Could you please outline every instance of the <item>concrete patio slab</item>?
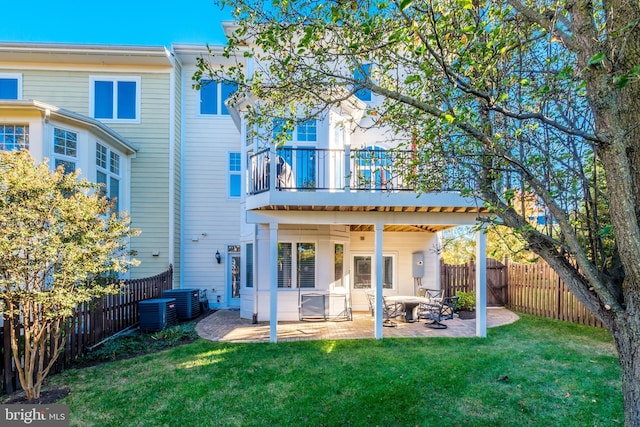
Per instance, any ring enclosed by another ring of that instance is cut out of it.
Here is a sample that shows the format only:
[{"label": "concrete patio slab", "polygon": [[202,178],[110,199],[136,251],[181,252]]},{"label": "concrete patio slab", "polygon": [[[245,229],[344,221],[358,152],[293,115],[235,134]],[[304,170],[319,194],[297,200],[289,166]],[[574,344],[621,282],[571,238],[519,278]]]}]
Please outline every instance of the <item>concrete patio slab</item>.
[{"label": "concrete patio slab", "polygon": [[[352,321],[318,321],[278,322],[277,341],[320,340],[329,340],[375,338],[374,331],[374,319],[369,312],[355,312]],[[212,341],[229,342],[269,342],[269,322],[260,322],[254,325],[251,320],[240,318],[239,311],[235,310],[218,310],[198,322],[195,329],[201,337]],[[475,337],[476,323],[474,319],[464,320],[456,318],[443,322],[449,327],[445,329],[433,329],[425,326],[425,321],[410,323],[398,321],[395,327],[383,327],[383,337]],[[520,318],[514,313],[504,308],[487,308],[487,327],[490,328],[515,322]]]}]

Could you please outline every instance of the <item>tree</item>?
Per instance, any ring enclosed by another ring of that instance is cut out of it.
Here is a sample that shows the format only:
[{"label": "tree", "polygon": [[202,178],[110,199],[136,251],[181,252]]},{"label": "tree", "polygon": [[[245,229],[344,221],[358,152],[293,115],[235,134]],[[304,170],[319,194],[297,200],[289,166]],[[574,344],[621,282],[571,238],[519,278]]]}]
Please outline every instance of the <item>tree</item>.
[{"label": "tree", "polygon": [[[487,225],[486,230],[487,257],[488,256],[499,261],[507,260],[518,263],[533,263],[538,261],[539,257],[526,249],[526,243],[512,230],[507,227],[496,225]],[[455,228],[444,230],[440,236],[440,245],[439,252],[444,262],[448,264],[465,264],[471,259],[475,259],[475,254],[476,238],[475,240],[476,227],[468,226],[460,226]]]},{"label": "tree", "polygon": [[[497,260],[503,260],[507,258],[511,261],[518,263],[530,263],[539,261],[539,257],[527,249],[527,243],[516,230],[497,224],[488,224],[486,228],[487,255]],[[453,264],[464,264],[471,258],[475,258],[475,235],[476,227],[464,226],[442,231],[440,243],[442,256],[445,262]],[[513,197],[514,210],[525,213],[521,216],[528,218],[529,225],[542,231],[547,230],[549,217],[539,207],[533,194],[523,198],[517,192]]]},{"label": "tree", "polygon": [[[136,260],[129,259],[126,249],[128,237],[137,233],[130,226],[126,216],[110,211],[109,202],[102,196],[98,185],[79,179],[77,173],[65,174],[62,167],[52,173],[46,163],[35,165],[28,151],[0,152],[0,272],[0,311],[11,332],[11,349],[21,385],[28,400],[39,397],[42,383],[64,348],[64,337],[70,326],[67,321],[79,304],[88,303],[97,297],[118,291],[118,285],[109,285],[105,277],[125,270]],[[20,324],[24,334],[18,334]]]},{"label": "tree", "polygon": [[[255,98],[247,114],[259,122],[261,116],[278,114],[293,119],[291,110],[301,111],[303,115],[324,114],[329,106],[347,102],[361,90],[370,90],[380,102],[373,102],[363,126],[382,126],[406,137],[424,162],[436,159],[455,159],[463,180],[475,180],[476,195],[495,215],[491,220],[513,229],[527,241],[528,248],[547,261],[586,307],[612,332],[620,360],[626,426],[640,426],[640,314],[640,138],[640,79],[640,3],[629,0],[590,1],[586,0],[459,0],[431,1],[389,0],[284,1],[268,4],[255,0],[220,0],[232,9],[238,25],[226,54],[255,59],[249,73],[240,65],[214,69],[204,57],[195,79],[205,76],[234,79]],[[545,229],[531,227],[523,211],[515,206],[517,193],[535,195],[536,202],[549,218]],[[433,191],[431,180],[416,167],[415,182],[420,191]]]}]

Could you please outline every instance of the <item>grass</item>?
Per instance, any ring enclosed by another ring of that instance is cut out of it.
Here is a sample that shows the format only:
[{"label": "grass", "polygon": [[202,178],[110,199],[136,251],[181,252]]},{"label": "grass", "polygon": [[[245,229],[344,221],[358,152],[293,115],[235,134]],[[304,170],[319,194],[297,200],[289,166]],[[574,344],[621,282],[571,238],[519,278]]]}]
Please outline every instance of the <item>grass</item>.
[{"label": "grass", "polygon": [[134,358],[73,370],[51,377],[51,386],[69,386],[73,391],[59,403],[70,405],[71,425],[78,426],[410,426],[446,425],[451,426],[598,426],[623,424],[620,371],[614,347],[608,333],[601,329],[569,324],[524,315],[514,324],[489,330],[488,338],[406,338],[375,340],[311,341],[252,344],[213,343],[203,340]]}]

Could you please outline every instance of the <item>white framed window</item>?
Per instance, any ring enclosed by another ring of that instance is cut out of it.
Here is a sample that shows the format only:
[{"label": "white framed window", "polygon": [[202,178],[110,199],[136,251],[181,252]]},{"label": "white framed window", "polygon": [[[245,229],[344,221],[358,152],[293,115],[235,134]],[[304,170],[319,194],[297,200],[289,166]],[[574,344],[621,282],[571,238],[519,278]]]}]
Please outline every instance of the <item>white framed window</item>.
[{"label": "white framed window", "polygon": [[317,142],[317,123],[316,119],[310,119],[300,123],[296,126],[297,140],[303,142]]},{"label": "white framed window", "polygon": [[59,128],[54,128],[53,149],[54,168],[63,167],[65,173],[76,172],[76,167],[78,155],[78,136],[76,132],[71,131]]},{"label": "white framed window", "polygon": [[113,204],[115,210],[119,212],[119,202],[121,186],[121,177],[120,173],[121,167],[121,156],[107,147],[97,142],[96,145],[96,182],[102,185],[102,191],[109,199]]},{"label": "white framed window", "polygon": [[286,133],[285,137],[287,141],[310,142],[314,143],[317,142],[317,121],[315,118],[303,121],[297,123],[294,129],[287,127],[285,130],[286,124],[286,120],[281,118],[273,119],[272,132],[272,139],[276,142],[281,134]]},{"label": "white framed window", "polygon": [[[353,289],[371,289],[374,285],[372,282],[372,263],[373,255],[369,254],[354,254],[352,257],[353,263],[352,267],[354,272],[353,277]],[[396,289],[395,268],[395,256],[385,254],[383,257],[383,276],[382,280],[383,284],[383,289]]]},{"label": "white framed window", "polygon": [[254,264],[253,243],[245,243],[245,255],[244,257],[245,261],[246,283],[246,288],[253,288],[254,284],[253,273]]},{"label": "white framed window", "polygon": [[272,126],[272,138],[275,142],[279,139],[280,135],[284,133],[286,141],[293,141],[293,130],[288,127],[285,129],[287,123],[285,119],[279,118],[274,118]]},{"label": "white framed window", "polygon": [[0,124],[0,151],[9,151],[23,149],[29,149],[29,125],[7,124]]},{"label": "white framed window", "polygon": [[18,73],[0,73],[0,100],[18,100],[22,99],[22,75]]},{"label": "white framed window", "polygon": [[225,103],[230,96],[237,91],[237,84],[229,81],[218,82],[211,80],[203,80],[200,90],[200,115],[230,115]]},{"label": "white framed window", "polygon": [[239,198],[241,195],[241,153],[237,152],[231,152],[228,157],[229,189],[229,198]]},{"label": "white framed window", "polygon": [[277,280],[278,288],[315,288],[316,278],[316,244],[311,242],[297,242],[295,245],[295,253],[293,250],[294,244],[290,242],[278,242],[278,278]]},{"label": "white framed window", "polygon": [[344,243],[334,243],[334,287],[344,287],[344,281],[343,279],[345,274],[344,255]]},{"label": "white framed window", "polygon": [[133,76],[129,77],[120,76],[116,77],[106,76],[90,76],[90,112],[92,117],[102,120],[109,121],[139,122],[140,118],[140,91],[141,81],[140,77]]}]

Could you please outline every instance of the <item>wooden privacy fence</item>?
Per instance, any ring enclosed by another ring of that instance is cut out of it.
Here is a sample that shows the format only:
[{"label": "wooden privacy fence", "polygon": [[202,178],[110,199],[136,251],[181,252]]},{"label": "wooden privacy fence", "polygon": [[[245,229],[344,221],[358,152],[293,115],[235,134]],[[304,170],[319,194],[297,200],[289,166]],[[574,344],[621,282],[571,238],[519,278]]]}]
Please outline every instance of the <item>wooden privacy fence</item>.
[{"label": "wooden privacy fence", "polygon": [[[602,323],[586,309],[570,291],[554,270],[542,260],[534,264],[521,264],[505,261],[501,263],[495,259],[487,258],[487,306],[503,306],[522,312],[550,318],[601,327]],[[453,265],[441,263],[441,286],[446,295],[453,296],[458,291],[475,291],[475,264],[472,259],[467,264]]]},{"label": "wooden privacy fence", "polygon": [[555,271],[542,260],[535,264],[524,264],[508,263],[508,307],[522,312],[555,319],[588,325],[603,327],[602,323],[588,310],[578,300],[569,290],[564,282],[560,279]]},{"label": "wooden privacy fence", "polygon": [[[69,319],[69,329],[65,336],[64,349],[51,372],[58,372],[67,367],[81,355],[93,346],[116,333],[134,325],[138,322],[138,302],[147,299],[161,298],[163,290],[173,289],[173,269],[170,265],[168,270],[160,274],[148,278],[125,280],[119,294],[109,295],[78,307],[73,317]],[[11,393],[20,387],[19,381],[11,352],[9,323],[5,321],[1,333],[3,337],[2,356],[2,386],[0,390],[1,394]],[[18,333],[22,336],[23,328],[19,327]],[[52,349],[49,348],[46,357],[50,356]]]},{"label": "wooden privacy fence", "polygon": [[[467,264],[453,265],[446,264],[442,260],[440,269],[441,275],[441,286],[447,296],[455,296],[457,291],[469,292],[475,290],[475,282],[476,266],[474,261],[470,260]],[[504,264],[494,259],[487,258],[487,264],[486,268],[487,272],[487,306],[506,306],[508,302],[507,299],[507,285],[508,283],[507,270]]]}]

